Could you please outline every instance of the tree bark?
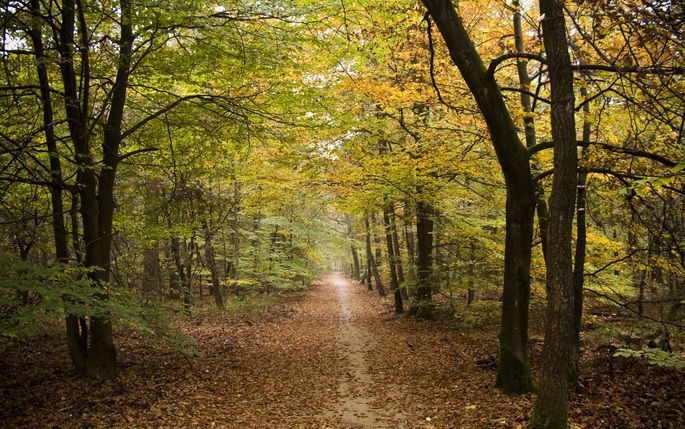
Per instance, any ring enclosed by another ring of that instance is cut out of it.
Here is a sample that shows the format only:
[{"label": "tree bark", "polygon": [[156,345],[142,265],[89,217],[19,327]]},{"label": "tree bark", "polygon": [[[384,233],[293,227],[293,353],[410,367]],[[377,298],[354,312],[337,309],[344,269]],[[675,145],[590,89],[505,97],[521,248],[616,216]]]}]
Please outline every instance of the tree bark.
[{"label": "tree bark", "polygon": [[358,281],[360,280],[360,264],[359,259],[355,245],[351,245],[351,250],[353,261],[352,274],[354,279]]},{"label": "tree bark", "polygon": [[394,308],[396,313],[402,313],[404,310],[403,305],[403,301],[400,289],[397,273],[396,257],[394,249],[391,224],[390,219],[390,203],[386,203],[383,208],[383,218],[386,241],[388,257],[388,264],[390,273],[391,287],[394,297]]},{"label": "tree bark", "polygon": [[494,77],[488,74],[451,0],[422,0],[439,29],[448,48],[453,62],[457,66],[475,99],[487,124],[493,145],[504,176],[507,190],[505,256],[502,315],[500,339],[500,359],[496,384],[506,393],[520,393],[533,390],[533,386],[528,359],[528,309],[530,294],[530,265],[535,203],[536,199],[527,150],[518,137],[517,132]]},{"label": "tree bark", "polygon": [[[416,278],[416,265],[417,265],[415,253],[416,253],[415,246],[415,242],[413,230],[412,218],[409,203],[405,201],[403,211],[403,225],[404,229],[407,252],[408,261],[407,265],[409,278],[414,279]],[[411,291],[409,294],[412,295]]]},{"label": "tree bark", "polygon": [[[116,77],[112,88],[109,113],[105,126],[102,147],[104,168],[101,169],[97,188],[97,200],[89,203],[97,206],[97,224],[95,228],[98,237],[94,252],[100,252],[97,265],[103,270],[97,273],[102,284],[109,282],[112,238],[112,223],[114,208],[114,191],[115,177],[119,161],[119,149],[122,138],[122,124],[127,92],[133,41],[132,20],[133,16],[129,0],[120,0],[120,21],[119,54]],[[113,343],[111,318],[107,315],[91,317],[91,343],[86,370],[89,375],[107,378],[114,378],[116,374],[116,351]],[[108,299],[104,289],[100,295],[102,299]],[[83,7],[79,4],[80,13],[84,14]],[[85,37],[85,27],[81,34]],[[86,195],[92,197],[91,192]]]},{"label": "tree bark", "polygon": [[568,401],[568,373],[572,350],[574,326],[574,294],[571,250],[573,219],[577,181],[577,155],[574,111],[573,72],[569,54],[562,2],[558,0],[540,0],[540,10],[543,17],[542,21],[543,39],[547,58],[551,92],[551,124],[554,143],[554,175],[550,201],[550,217],[549,221],[546,287],[547,291],[547,315],[538,395],[529,428],[567,429]]},{"label": "tree bark", "polygon": [[212,288],[212,292],[217,308],[224,310],[224,298],[223,289],[221,285],[218,269],[216,263],[215,252],[213,244],[213,234],[206,219],[201,222],[202,224],[205,242],[204,248],[205,252],[205,261],[210,273]]},{"label": "tree bark", "polygon": [[[569,381],[573,386],[577,385],[579,377],[579,361],[581,353],[580,338],[583,308],[584,270],[587,242],[586,208],[587,182],[587,171],[581,169],[577,176],[576,217],[576,241],[573,274],[574,302],[574,322],[573,345],[569,375]],[[582,135],[583,141],[589,141],[591,136],[591,124],[589,119],[590,109],[589,103],[583,104],[583,120]],[[588,96],[587,89],[583,86],[580,90],[580,94],[585,98]],[[583,156],[587,153],[587,148],[584,147],[581,152]]]},{"label": "tree bark", "polygon": [[[68,238],[64,220],[64,208],[62,192],[64,185],[60,158],[57,146],[57,140],[54,128],[54,118],[49,77],[47,67],[47,57],[45,56],[42,32],[40,21],[36,18],[29,32],[34,49],[36,60],[36,70],[39,80],[44,132],[49,159],[51,182],[50,190],[52,213],[52,226],[56,259],[58,263],[67,264],[70,257],[68,245]],[[87,356],[87,325],[83,324],[77,315],[70,314],[65,317],[65,325],[68,349],[72,363],[80,374],[84,374]],[[30,7],[32,12],[36,17],[41,15],[40,0],[31,0]],[[82,331],[81,326],[85,327]]]},{"label": "tree bark", "polygon": [[184,303],[184,311],[188,316],[190,313],[190,301],[189,297],[190,281],[186,275],[185,265],[182,260],[181,253],[181,246],[180,239],[175,236],[170,238],[170,247],[171,253],[176,270],[176,279],[177,277],[180,288],[180,294],[182,294]]},{"label": "tree bark", "polygon": [[373,262],[375,266],[375,261],[373,261],[373,256],[371,246],[371,239],[370,235],[368,219],[366,218],[364,219],[365,227],[365,243],[366,265],[366,281],[369,292],[373,290],[372,283],[372,279],[373,273],[372,264]]},{"label": "tree bark", "polygon": [[366,247],[367,259],[369,264],[370,272],[373,276],[375,282],[376,288],[378,292],[381,297],[385,297],[386,293],[383,285],[374,256],[372,252],[370,232],[370,227],[368,218],[365,218],[366,240]]},{"label": "tree bark", "polygon": [[433,308],[432,297],[432,286],[431,282],[432,276],[433,254],[433,228],[432,209],[429,204],[419,201],[416,203],[416,228],[417,250],[417,276],[415,300],[412,306],[412,312],[420,317],[429,317],[432,313]]},{"label": "tree bark", "polygon": [[[397,272],[398,280],[400,286],[405,282],[403,264],[402,265],[401,247],[399,241],[397,229],[396,214],[394,208],[394,204],[390,202],[389,209],[393,241],[393,245],[395,258],[395,264]],[[402,287],[403,299],[407,299],[406,293],[406,289]]]},{"label": "tree bark", "polygon": [[[535,121],[533,114],[533,105],[529,94],[531,81],[528,72],[527,65],[528,61],[523,58],[517,58],[517,71],[521,88],[520,97],[520,102],[524,111],[524,131],[526,147],[531,148],[537,144]],[[546,256],[547,246],[548,212],[544,189],[541,182],[539,180],[535,185],[536,206],[538,219],[539,231],[543,256]],[[515,47],[517,53],[525,53],[519,0],[514,0],[513,5],[514,9],[513,20]],[[537,163],[533,162],[532,171],[539,171]]]},{"label": "tree bark", "polygon": [[[153,237],[145,246],[143,253],[143,292],[145,296],[155,299],[160,299],[162,290],[162,277],[159,253],[160,254],[159,238]],[[145,217],[145,224],[149,227],[153,227],[158,224],[159,218],[155,204],[159,197],[159,185],[153,181],[148,181],[145,185],[146,204]]]},{"label": "tree bark", "polygon": [[476,256],[475,247],[473,240],[471,240],[470,245],[470,249],[469,256],[470,262],[467,271],[468,280],[467,295],[467,305],[471,305],[475,298],[475,291],[474,286],[475,278],[474,280],[475,272],[475,260]]}]

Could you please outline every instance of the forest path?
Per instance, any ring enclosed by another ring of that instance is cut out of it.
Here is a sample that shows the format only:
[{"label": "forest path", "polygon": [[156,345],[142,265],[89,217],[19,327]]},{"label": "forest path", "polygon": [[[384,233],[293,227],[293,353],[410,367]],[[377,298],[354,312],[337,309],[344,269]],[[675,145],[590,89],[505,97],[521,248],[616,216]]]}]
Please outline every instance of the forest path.
[{"label": "forest path", "polygon": [[[455,319],[450,311],[438,312],[434,321],[394,315],[390,298],[384,299],[340,273],[328,273],[306,290],[281,295],[275,303],[241,312],[196,311],[191,318],[179,317],[173,323],[194,339],[201,355],[187,360],[169,348],[152,345],[124,330],[117,332],[119,375],[116,381],[105,382],[79,377],[70,367],[62,330],[17,340],[0,338],[0,427],[5,428],[159,429],[164,428],[289,429],[515,429],[524,428],[532,407],[533,395],[507,396],[494,387],[495,368],[478,368],[475,361],[497,353],[497,318],[481,320],[479,329],[460,327],[469,319]],[[588,389],[574,398],[573,418],[586,422],[577,428],[619,427],[652,428],[658,420],[664,428],[683,428],[683,374],[658,368],[615,363],[627,375],[619,378],[608,370],[601,354],[587,365]]]},{"label": "forest path", "polygon": [[157,347],[123,331],[117,336],[119,375],[116,381],[103,383],[77,376],[68,364],[68,354],[61,333],[16,343],[0,341],[0,365],[6,372],[6,377],[0,377],[0,420],[6,428],[80,427],[92,429],[125,428],[328,429],[438,429],[457,428],[472,429],[516,427],[503,416],[519,416],[530,407],[528,400],[506,398],[491,386],[495,372],[479,370],[473,361],[496,350],[491,334],[465,339],[445,320],[428,321],[394,315],[391,303],[340,273],[328,273],[306,290],[282,295],[276,303],[246,312],[196,311],[191,318],[180,317],[173,322],[196,342],[200,356],[187,360],[171,349]]},{"label": "forest path", "polygon": [[338,375],[338,396],[333,410],[325,413],[325,416],[338,418],[344,423],[352,427],[369,428],[396,428],[403,427],[406,418],[399,410],[393,409],[392,404],[398,394],[395,388],[377,383],[370,375],[366,355],[380,352],[375,347],[377,340],[363,325],[363,319],[359,315],[368,309],[364,302],[359,299],[359,285],[354,285],[350,280],[339,273],[333,272],[323,277],[323,287],[330,293],[331,288],[335,290],[339,306],[340,322],[336,339],[336,367]]}]

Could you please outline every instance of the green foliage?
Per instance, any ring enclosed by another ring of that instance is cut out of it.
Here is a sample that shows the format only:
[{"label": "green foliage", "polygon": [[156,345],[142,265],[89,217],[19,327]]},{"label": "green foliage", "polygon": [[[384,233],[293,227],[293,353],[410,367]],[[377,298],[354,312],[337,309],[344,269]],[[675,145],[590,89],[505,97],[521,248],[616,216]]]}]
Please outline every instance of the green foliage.
[{"label": "green foliage", "polygon": [[682,356],[656,348],[650,348],[642,350],[623,349],[623,348],[616,351],[613,356],[626,358],[645,359],[648,363],[662,367],[681,369],[685,369],[685,360]]},{"label": "green foliage", "polygon": [[498,324],[499,319],[501,303],[497,301],[492,301],[478,300],[480,301],[475,301],[470,305],[461,308],[456,312],[455,316],[458,321],[458,326],[466,330],[473,330],[488,325]]},{"label": "green foliage", "polygon": [[0,255],[0,335],[11,336],[33,333],[42,322],[72,314],[87,316],[103,314],[107,311],[105,302],[98,298],[98,288],[93,287],[87,276],[89,270],[76,267],[57,264],[47,267],[24,261],[10,255]]},{"label": "green foliage", "polygon": [[46,324],[70,315],[81,317],[109,316],[121,327],[141,333],[144,339],[151,342],[168,344],[178,351],[187,355],[192,355],[196,353],[193,342],[189,337],[170,327],[169,320],[174,311],[157,302],[144,300],[138,291],[128,289],[109,287],[103,288],[89,279],[88,274],[94,270],[70,265],[57,264],[46,266],[20,260],[10,255],[0,255],[0,335],[10,337],[33,334],[44,328]]}]

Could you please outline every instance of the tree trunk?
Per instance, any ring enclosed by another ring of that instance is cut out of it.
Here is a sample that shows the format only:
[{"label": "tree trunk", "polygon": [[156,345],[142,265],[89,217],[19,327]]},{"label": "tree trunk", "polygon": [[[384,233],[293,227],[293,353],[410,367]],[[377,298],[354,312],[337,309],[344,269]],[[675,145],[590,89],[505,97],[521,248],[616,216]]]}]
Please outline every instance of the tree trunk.
[{"label": "tree trunk", "polygon": [[358,281],[360,280],[360,265],[359,258],[357,252],[357,251],[354,245],[351,245],[351,250],[353,261],[352,274],[354,279]]},{"label": "tree trunk", "polygon": [[159,241],[155,239],[145,247],[143,254],[143,268],[144,272],[143,279],[143,291],[146,296],[157,299],[161,296],[162,286],[161,270],[159,252]]},{"label": "tree trunk", "polygon": [[475,291],[474,286],[475,278],[474,280],[475,272],[476,257],[475,246],[473,240],[471,240],[470,245],[470,249],[469,256],[470,262],[467,269],[468,282],[467,293],[467,305],[471,305],[475,298]]},{"label": "tree trunk", "polygon": [[[399,242],[397,229],[396,214],[394,208],[394,204],[390,203],[389,209],[390,215],[392,234],[393,240],[393,244],[395,259],[395,264],[397,272],[398,281],[401,286],[405,281],[404,274],[403,264],[402,264],[401,247]],[[403,294],[403,298],[406,299],[406,289],[402,287]]]},{"label": "tree trunk", "polygon": [[432,273],[433,257],[432,253],[433,249],[433,229],[432,208],[426,203],[418,201],[416,205],[416,228],[417,250],[417,275],[415,301],[412,306],[412,313],[420,317],[430,317],[433,309],[432,296]]},{"label": "tree trunk", "polygon": [[[42,37],[42,28],[39,20],[35,19],[29,34],[33,44],[36,60],[36,70],[39,79],[44,131],[49,158],[51,185],[49,189],[51,197],[52,214],[52,226],[56,259],[58,263],[68,264],[70,256],[68,246],[68,238],[64,220],[64,207],[62,195],[64,184],[54,125],[54,119],[47,64]],[[65,320],[67,343],[70,356],[73,365],[80,374],[84,374],[87,356],[87,326],[84,319],[80,318],[76,315],[68,314]],[[33,14],[38,17],[42,14],[39,0],[31,0],[30,6]],[[77,224],[71,227],[76,228]]]},{"label": "tree trunk", "polygon": [[[147,243],[143,252],[143,293],[148,297],[156,299],[160,298],[162,289],[162,277],[159,253],[160,253],[159,240],[155,237]],[[146,196],[146,201],[145,224],[149,227],[153,227],[158,224],[159,220],[155,203],[159,197],[159,189],[158,184],[150,181],[145,184]]]},{"label": "tree trunk", "polygon": [[[517,58],[517,71],[521,88],[520,101],[524,111],[524,131],[526,147],[530,148],[536,145],[537,141],[536,136],[535,120],[532,115],[533,111],[533,105],[529,94],[531,81],[528,73],[527,66],[528,61],[523,58]],[[546,240],[548,225],[548,212],[544,189],[541,182],[539,180],[535,185],[536,204],[538,219],[539,231],[543,256],[546,256],[547,246]],[[513,20],[516,53],[525,53],[519,1],[514,0],[513,5],[514,9]],[[536,162],[533,162],[533,170],[538,172],[539,168]]]},{"label": "tree trunk", "polygon": [[370,236],[368,219],[366,218],[364,219],[365,227],[365,243],[366,265],[366,279],[368,290],[371,291],[373,290],[372,283],[372,278],[373,274],[372,263],[376,264],[373,260],[373,256],[371,246],[371,238]]},{"label": "tree trunk", "polygon": [[[121,16],[118,63],[116,77],[111,92],[109,113],[104,128],[102,148],[103,156],[103,167],[100,172],[96,200],[88,203],[97,206],[97,224],[94,228],[97,232],[99,242],[92,251],[99,252],[99,261],[95,265],[103,269],[98,276],[102,284],[109,283],[111,267],[112,223],[114,208],[114,189],[116,172],[119,161],[119,149],[122,138],[121,132],[128,82],[133,40],[132,21],[133,15],[129,0],[120,0]],[[116,351],[113,343],[111,318],[106,315],[91,318],[91,348],[88,355],[86,370],[89,375],[107,378],[114,378],[116,374]],[[78,20],[85,26],[83,7],[79,4],[80,15]],[[100,295],[101,299],[108,299],[107,292],[103,289]],[[92,197],[92,193],[87,192],[85,196]],[[85,27],[81,32],[85,38]]]},{"label": "tree trunk", "polygon": [[506,393],[519,393],[531,391],[533,386],[528,359],[528,308],[530,292],[530,264],[535,204],[536,200],[527,150],[518,137],[517,132],[494,77],[487,72],[451,0],[422,0],[439,29],[448,48],[453,61],[458,68],[472,93],[487,124],[493,145],[504,176],[507,190],[505,256],[502,319],[500,338],[500,360],[498,368],[497,384]]},{"label": "tree trunk", "polygon": [[574,319],[574,294],[571,250],[573,219],[577,181],[577,154],[574,109],[573,74],[568,48],[563,10],[563,5],[560,0],[541,0],[543,40],[547,57],[551,92],[551,123],[554,146],[554,175],[550,203],[550,217],[549,221],[546,287],[547,291],[547,312],[539,391],[529,428],[567,429],[568,399],[568,373],[573,345]]},{"label": "tree trunk", "polygon": [[184,303],[184,311],[186,315],[190,315],[190,281],[187,277],[184,262],[183,264],[181,253],[181,244],[178,237],[175,236],[170,239],[172,257],[176,268],[176,276],[179,280],[180,292],[182,294]]},{"label": "tree trunk", "polygon": [[386,295],[374,256],[372,252],[370,232],[370,227],[369,223],[368,218],[365,218],[366,242],[366,248],[367,258],[369,266],[370,272],[373,276],[375,282],[376,288],[378,292],[381,297],[385,297]]},{"label": "tree trunk", "polygon": [[383,218],[387,248],[388,258],[388,264],[390,272],[391,286],[394,296],[394,307],[396,313],[402,313],[404,310],[401,292],[397,274],[396,257],[394,249],[393,242],[390,218],[390,207],[389,203],[385,203],[383,210]]},{"label": "tree trunk", "polygon": [[[584,266],[586,254],[586,238],[587,234],[586,217],[587,171],[579,171],[577,175],[576,222],[577,237],[576,241],[573,274],[574,302],[574,325],[573,344],[570,369],[569,374],[569,381],[573,386],[577,385],[579,377],[579,361],[581,353],[580,342],[583,308],[584,270]],[[589,103],[584,103],[583,110],[584,117],[583,121],[582,136],[583,141],[589,141],[591,137],[591,124],[589,119],[590,109]],[[587,90],[583,85],[580,90],[580,93],[585,99],[588,95]],[[587,152],[587,148],[584,147],[581,152],[584,157]]]},{"label": "tree trunk", "polygon": [[[415,242],[413,230],[412,219],[409,203],[405,201],[404,205],[403,216],[403,223],[407,252],[408,264],[407,262],[408,274],[411,279],[416,279],[416,272],[415,272],[417,264],[415,254]],[[410,295],[412,295],[410,290]]]},{"label": "tree trunk", "polygon": [[212,288],[212,292],[217,308],[224,310],[224,298],[223,289],[221,285],[219,273],[216,264],[215,252],[212,241],[213,237],[213,233],[210,229],[207,221],[203,219],[202,224],[204,233],[205,243],[204,247],[205,253],[205,261],[210,273]]},{"label": "tree trunk", "polygon": [[443,285],[443,279],[447,279],[448,269],[443,251],[443,246],[441,242],[441,235],[440,224],[437,220],[433,222],[433,227],[432,231],[434,246],[434,260],[435,268],[431,278],[431,287],[432,291],[439,293]]}]

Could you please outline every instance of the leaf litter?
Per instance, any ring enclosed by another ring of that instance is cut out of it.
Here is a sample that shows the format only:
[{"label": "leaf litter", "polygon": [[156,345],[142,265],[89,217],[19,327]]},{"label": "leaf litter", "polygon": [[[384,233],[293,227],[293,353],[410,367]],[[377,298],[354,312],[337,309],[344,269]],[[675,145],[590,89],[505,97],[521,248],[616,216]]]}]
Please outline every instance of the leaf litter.
[{"label": "leaf litter", "polygon": [[[391,305],[362,285],[332,273],[319,280],[309,290],[293,293],[248,316],[217,314],[178,320],[179,327],[197,342],[203,355],[188,360],[168,348],[149,345],[132,335],[117,337],[120,374],[116,381],[106,382],[80,378],[71,370],[64,342],[60,334],[47,334],[21,339],[0,340],[0,419],[3,427],[44,428],[303,428],[378,428],[523,428],[530,415],[534,395],[506,396],[493,387],[496,368],[491,365],[478,365],[497,353],[496,326],[465,331],[455,328],[455,319],[447,313],[428,321],[402,316],[389,316]],[[586,350],[583,357],[581,388],[572,395],[571,412],[572,428],[685,428],[685,371],[651,366],[635,360],[611,359],[601,350]],[[540,345],[533,341],[531,360],[536,366]]]}]

